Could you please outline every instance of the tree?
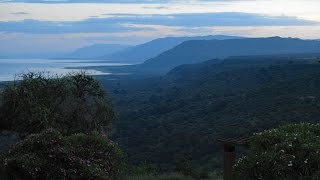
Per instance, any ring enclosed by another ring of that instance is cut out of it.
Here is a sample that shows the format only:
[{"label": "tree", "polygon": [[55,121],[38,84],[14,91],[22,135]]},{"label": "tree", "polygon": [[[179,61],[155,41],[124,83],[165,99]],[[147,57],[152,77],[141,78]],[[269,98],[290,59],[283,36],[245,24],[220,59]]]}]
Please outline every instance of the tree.
[{"label": "tree", "polygon": [[107,100],[106,95],[97,81],[84,73],[71,74],[67,76],[59,77],[51,77],[41,73],[29,73],[22,75],[22,81],[14,82],[5,87],[1,94],[0,113],[1,128],[16,131],[19,133],[22,140],[15,145],[11,147],[10,151],[0,157],[0,179],[114,179],[120,175],[124,166],[121,150],[105,135],[114,118],[114,113],[112,108]]},{"label": "tree", "polygon": [[255,135],[251,141],[249,154],[243,158],[240,158],[234,167],[236,177],[242,177],[239,179],[300,179],[304,178],[313,179],[318,179],[320,176],[320,124],[315,125],[307,123],[295,124],[283,126],[277,129],[269,130]]},{"label": "tree", "polygon": [[52,77],[48,76],[43,73],[34,73],[22,74],[22,81],[16,81],[6,86],[1,94],[0,107],[0,114],[1,128],[15,130],[23,135],[27,135],[33,133],[38,133],[45,129],[52,128],[57,129],[64,134],[68,135],[81,132],[86,133],[93,131],[106,132],[111,123],[114,118],[114,112],[110,104],[107,100],[106,95],[98,81],[82,72],[80,73],[72,74],[62,77]]},{"label": "tree", "polygon": [[48,129],[39,134],[31,135],[13,147],[10,151],[2,160],[0,166],[0,171],[1,179],[34,179],[36,180],[49,179],[114,179],[119,176],[124,165],[122,153],[115,144],[99,133],[83,134],[82,133],[69,136],[64,136],[56,130]]}]

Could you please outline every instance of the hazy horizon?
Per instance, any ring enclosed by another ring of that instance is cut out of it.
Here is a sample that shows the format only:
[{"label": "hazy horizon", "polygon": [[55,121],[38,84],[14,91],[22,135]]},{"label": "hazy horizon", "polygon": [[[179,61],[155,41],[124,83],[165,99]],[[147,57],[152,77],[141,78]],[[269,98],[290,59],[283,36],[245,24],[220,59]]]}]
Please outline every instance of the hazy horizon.
[{"label": "hazy horizon", "polygon": [[281,0],[211,0],[180,0],[145,0],[139,1],[123,0],[119,1],[109,0],[97,1],[75,0],[0,0],[0,53],[65,53],[69,52],[81,47],[93,44],[118,44],[137,45],[158,38],[172,36],[195,36],[218,35],[227,35],[251,37],[269,37],[276,36],[309,39],[320,39],[320,1],[312,0],[308,1],[296,0],[291,1]]}]

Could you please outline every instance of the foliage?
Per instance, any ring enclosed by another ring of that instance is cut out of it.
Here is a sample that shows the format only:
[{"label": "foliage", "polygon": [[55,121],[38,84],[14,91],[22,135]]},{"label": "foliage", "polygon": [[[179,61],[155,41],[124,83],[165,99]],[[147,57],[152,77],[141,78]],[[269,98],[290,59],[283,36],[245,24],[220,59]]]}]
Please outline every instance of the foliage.
[{"label": "foliage", "polygon": [[172,174],[153,175],[148,175],[132,176],[126,177],[125,180],[193,180],[193,178],[191,178],[191,177],[176,173],[172,173]]},{"label": "foliage", "polygon": [[131,166],[130,165],[127,169],[127,174],[133,175],[137,176],[135,175],[148,175],[157,173],[157,169],[156,167],[146,163],[147,162],[143,162],[143,163],[137,165]]},{"label": "foliage", "polygon": [[200,64],[185,65],[174,69],[168,74],[160,78],[155,78],[139,80],[125,80],[111,81],[101,78],[102,83],[115,97],[114,105],[120,115],[118,121],[114,124],[117,130],[112,138],[127,152],[129,161],[135,164],[146,161],[159,167],[160,171],[176,171],[179,160],[183,157],[188,157],[193,169],[200,169],[211,171],[222,167],[222,156],[223,146],[215,140],[221,137],[230,137],[249,136],[253,133],[277,127],[289,123],[309,122],[314,123],[320,122],[320,68],[317,58],[309,57],[290,57],[284,56],[276,57],[258,56],[256,57],[238,57],[226,59],[221,63],[210,61]]},{"label": "foliage", "polygon": [[191,160],[191,157],[182,157],[178,159],[175,166],[175,171],[180,173],[186,176],[189,176],[196,179],[205,179],[210,178],[208,171],[204,170],[194,166]]},{"label": "foliage", "polygon": [[157,174],[141,175],[129,176],[123,179],[126,180],[207,180],[212,179],[217,180],[221,180],[223,179],[222,176],[216,174],[212,174],[209,176],[205,178],[194,178],[190,176],[184,175],[180,173],[164,173],[166,174],[155,175]]},{"label": "foliage", "polygon": [[303,124],[295,124],[283,126],[277,129],[269,130],[256,134],[251,141],[249,154],[238,161],[234,167],[236,175],[242,179],[295,179],[308,177],[310,179],[320,177],[320,124],[311,124],[305,123]]},{"label": "foliage", "polygon": [[0,131],[0,154],[8,152],[9,148],[16,143],[19,139],[17,133],[9,131]]},{"label": "foliage", "polygon": [[77,134],[69,136],[64,136],[56,130],[49,129],[37,134],[28,136],[26,139],[14,146],[1,162],[2,177],[6,177],[9,179],[87,179],[114,179],[120,175],[123,164],[122,154],[115,144],[114,144],[104,136],[98,133],[87,134]]},{"label": "foliage", "polygon": [[[106,133],[114,117],[114,113],[112,108],[107,100],[105,92],[101,87],[98,81],[82,72],[61,77],[54,77],[48,76],[42,73],[30,73],[22,75],[22,80],[11,83],[3,88],[0,95],[0,128],[15,131],[24,139],[11,147],[10,151],[0,157],[0,173],[1,179],[114,179],[119,176],[122,172],[124,165],[122,154],[118,147],[111,141],[107,138]],[[9,146],[18,139],[10,133],[1,136],[5,141],[0,144],[0,150],[6,152]]]},{"label": "foliage", "polygon": [[110,126],[111,122],[114,117],[114,113],[106,98],[104,91],[96,80],[82,72],[62,77],[49,77],[42,73],[30,73],[22,75],[22,80],[14,82],[5,87],[1,94],[0,109],[1,128],[15,130],[23,135],[27,135],[33,133],[37,133],[44,129],[51,128],[56,128],[64,134],[70,134],[82,132],[101,131],[106,129],[106,127]]}]

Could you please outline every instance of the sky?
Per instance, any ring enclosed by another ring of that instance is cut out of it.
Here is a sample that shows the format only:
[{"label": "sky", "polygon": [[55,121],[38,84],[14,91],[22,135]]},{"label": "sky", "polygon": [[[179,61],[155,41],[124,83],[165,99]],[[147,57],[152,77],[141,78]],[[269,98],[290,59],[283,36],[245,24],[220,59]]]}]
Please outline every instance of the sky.
[{"label": "sky", "polygon": [[268,37],[272,36],[293,37],[308,39],[320,39],[320,0],[141,0],[137,1],[131,0],[0,0],[0,53],[39,53],[70,52],[80,47],[95,44],[123,44],[136,45],[157,38],[171,36],[229,35],[252,37]]}]

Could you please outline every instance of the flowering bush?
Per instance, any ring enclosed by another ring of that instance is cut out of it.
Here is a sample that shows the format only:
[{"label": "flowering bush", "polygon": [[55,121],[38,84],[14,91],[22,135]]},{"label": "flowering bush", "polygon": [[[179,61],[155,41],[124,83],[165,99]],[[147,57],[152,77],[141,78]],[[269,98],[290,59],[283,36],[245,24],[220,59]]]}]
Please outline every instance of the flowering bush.
[{"label": "flowering bush", "polygon": [[74,179],[114,179],[119,175],[124,165],[121,151],[112,142],[102,135],[98,133],[86,134],[77,134],[69,136],[62,136],[59,132],[52,129],[49,129],[39,134],[31,135],[13,147],[8,154],[1,158],[0,171],[0,179]]},{"label": "flowering bush", "polygon": [[237,179],[288,179],[311,178],[316,178],[320,177],[320,124],[315,125],[313,124],[304,123],[302,124],[295,124],[283,126],[277,129],[270,130],[255,134],[250,143],[250,150],[248,155],[242,158],[240,158],[234,167],[234,174]]}]

